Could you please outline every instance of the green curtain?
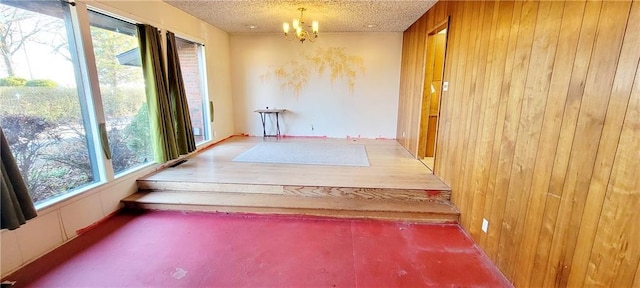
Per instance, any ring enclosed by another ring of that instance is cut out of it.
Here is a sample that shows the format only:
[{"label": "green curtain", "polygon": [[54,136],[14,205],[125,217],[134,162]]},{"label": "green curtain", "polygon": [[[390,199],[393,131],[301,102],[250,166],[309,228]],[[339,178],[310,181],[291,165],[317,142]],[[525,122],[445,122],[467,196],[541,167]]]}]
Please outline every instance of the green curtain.
[{"label": "green curtain", "polygon": [[169,95],[172,114],[172,119],[174,122],[174,129],[176,133],[176,138],[179,154],[186,154],[195,151],[196,147],[192,124],[181,70],[176,42],[175,34],[171,32],[167,31],[166,37],[167,49],[167,75],[169,87]]},{"label": "green curtain", "polygon": [[149,108],[150,126],[154,150],[154,155],[157,162],[162,163],[179,157],[174,128],[171,118],[171,112],[169,96],[167,89],[166,80],[163,71],[164,64],[161,55],[161,40],[159,32],[155,27],[145,24],[138,24],[139,44],[141,56],[141,60],[146,88],[147,104]]},{"label": "green curtain", "polygon": [[36,210],[27,188],[21,175],[19,169],[11,152],[8,142],[5,137],[1,127],[0,128],[0,153],[2,180],[0,183],[1,189],[0,205],[1,213],[1,229],[5,229],[13,230],[18,228],[28,220],[37,216]]}]

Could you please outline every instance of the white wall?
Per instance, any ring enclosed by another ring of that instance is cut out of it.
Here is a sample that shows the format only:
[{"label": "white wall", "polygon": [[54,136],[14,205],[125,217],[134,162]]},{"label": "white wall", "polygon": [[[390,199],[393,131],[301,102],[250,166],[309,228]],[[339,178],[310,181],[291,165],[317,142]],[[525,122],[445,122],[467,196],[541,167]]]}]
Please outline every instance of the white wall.
[{"label": "white wall", "polygon": [[[0,270],[3,277],[48,252],[77,236],[77,231],[103,219],[121,207],[120,200],[137,190],[135,180],[159,168],[158,164],[144,169],[117,179],[38,211],[39,216],[18,229],[12,231],[4,230],[0,232],[1,255],[0,260]],[[232,101],[230,80],[229,41],[228,34],[159,0],[147,1],[77,1],[132,20],[150,24],[162,29],[168,29],[180,36],[205,44],[206,53],[209,95],[217,107],[213,126],[215,136],[212,142],[228,137],[234,133]]]},{"label": "white wall", "polygon": [[135,183],[136,179],[152,171],[155,167],[151,167],[126,176],[51,206],[38,211],[38,216],[19,228],[11,231],[4,229],[0,232],[1,252],[0,269],[3,277],[25,264],[32,261],[77,236],[77,231],[90,225],[104,218],[120,208],[120,199],[135,192],[137,188]]},{"label": "white wall", "polygon": [[[296,41],[286,41],[281,34],[235,34],[230,36],[231,58],[231,75],[234,103],[236,132],[262,136],[262,127],[255,109],[274,108],[287,109],[280,124],[282,134],[292,136],[325,136],[335,138],[355,137],[370,138],[396,138],[396,128],[402,42],[402,33],[322,33],[316,42],[300,44]],[[320,51],[333,51],[315,62],[306,58],[320,55]],[[325,70],[322,75],[315,69],[325,64]],[[298,91],[285,83],[300,84]],[[352,69],[354,73],[350,75],[339,67]],[[284,77],[276,76],[278,68],[285,73]],[[342,50],[329,50],[337,48]]]}]

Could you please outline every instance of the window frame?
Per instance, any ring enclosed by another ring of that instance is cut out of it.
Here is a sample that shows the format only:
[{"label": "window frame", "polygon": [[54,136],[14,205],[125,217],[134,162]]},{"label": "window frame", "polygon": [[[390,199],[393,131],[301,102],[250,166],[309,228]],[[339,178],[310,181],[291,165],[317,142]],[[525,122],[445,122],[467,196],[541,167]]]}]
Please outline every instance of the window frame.
[{"label": "window frame", "polygon": [[[91,23],[89,19],[89,12],[93,12],[125,22],[135,25],[140,24],[138,22],[119,15],[94,6],[84,5],[83,13],[79,13],[85,16],[86,25],[82,25],[87,30],[82,32],[86,34],[86,41],[87,45],[85,53],[92,56],[87,61],[87,65],[92,68],[91,79],[95,91],[93,100],[100,113],[100,123],[106,123],[106,116],[104,111],[103,100],[100,87],[100,83],[96,58],[93,43],[93,39],[91,35]],[[111,159],[107,159],[103,152],[102,154],[106,162],[107,182],[113,180],[120,178],[145,168],[158,164],[152,157],[149,162],[144,163],[116,172],[113,167],[113,163]],[[110,148],[109,144],[105,143],[103,144],[108,146],[106,148]]]}]

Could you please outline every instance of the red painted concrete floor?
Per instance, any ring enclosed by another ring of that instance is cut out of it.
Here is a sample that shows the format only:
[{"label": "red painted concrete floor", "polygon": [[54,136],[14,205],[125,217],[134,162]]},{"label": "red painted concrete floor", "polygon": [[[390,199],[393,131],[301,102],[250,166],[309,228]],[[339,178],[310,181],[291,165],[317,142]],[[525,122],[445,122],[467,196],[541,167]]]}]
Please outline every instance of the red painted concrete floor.
[{"label": "red painted concrete floor", "polygon": [[412,224],[395,222],[251,215],[166,212],[149,212],[122,212],[20,270],[6,280],[18,280],[16,287],[440,287],[444,286],[467,287],[512,287],[495,267],[456,224]]}]

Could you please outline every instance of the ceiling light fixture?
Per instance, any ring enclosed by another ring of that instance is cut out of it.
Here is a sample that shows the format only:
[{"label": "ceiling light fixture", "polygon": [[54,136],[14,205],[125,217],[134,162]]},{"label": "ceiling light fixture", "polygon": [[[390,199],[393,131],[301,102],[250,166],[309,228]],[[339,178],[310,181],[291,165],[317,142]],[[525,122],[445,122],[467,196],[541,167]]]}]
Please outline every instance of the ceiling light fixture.
[{"label": "ceiling light fixture", "polygon": [[291,40],[296,39],[302,43],[306,40],[309,40],[311,42],[315,42],[315,40],[318,36],[318,21],[313,21],[311,26],[312,28],[312,33],[309,33],[304,27],[304,23],[303,14],[306,9],[304,8],[297,8],[300,12],[300,19],[293,19],[291,26],[295,33],[295,37],[289,37],[289,32],[290,26],[288,22],[283,22],[283,29],[285,37],[286,38]]}]

